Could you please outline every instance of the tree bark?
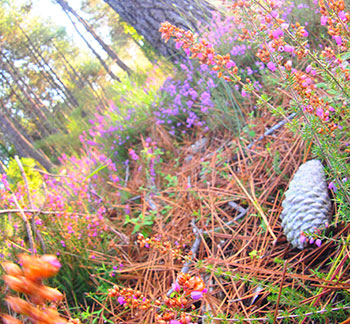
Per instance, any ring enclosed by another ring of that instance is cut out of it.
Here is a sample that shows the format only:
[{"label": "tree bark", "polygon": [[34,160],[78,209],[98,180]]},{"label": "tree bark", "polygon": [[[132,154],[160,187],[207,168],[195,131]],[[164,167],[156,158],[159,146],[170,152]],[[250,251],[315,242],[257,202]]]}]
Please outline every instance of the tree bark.
[{"label": "tree bark", "polygon": [[43,103],[42,103],[40,99],[25,82],[22,77],[20,73],[11,60],[6,57],[0,50],[0,53],[5,61],[0,60],[0,66],[2,70],[7,72],[24,95],[30,104],[28,107],[38,119],[39,121],[45,127],[42,127],[43,135],[45,136],[56,133],[56,131],[51,125],[47,117],[50,113]]},{"label": "tree bark", "polygon": [[169,58],[174,61],[180,56],[182,56],[180,51],[176,49],[172,41],[166,43],[161,39],[161,35],[158,31],[162,22],[167,21],[180,28],[189,29],[195,32],[198,32],[198,23],[200,22],[205,24],[209,22],[212,16],[212,11],[215,11],[215,8],[205,0],[177,0],[173,1],[167,0],[156,1],[152,0],[103,0],[109,5],[118,13],[123,20],[135,28],[137,32],[145,38],[150,44],[154,48],[162,55]]},{"label": "tree bark", "polygon": [[102,58],[95,50],[90,44],[86,38],[81,34],[78,28],[66,9],[63,8],[65,7],[62,7],[67,16],[71,22],[73,26],[78,34],[84,41],[90,50],[91,50],[105,70],[110,76],[113,80],[115,80],[119,82],[121,82],[120,78],[115,75],[110,69],[107,65]]},{"label": "tree bark", "polygon": [[3,133],[7,136],[9,140],[15,147],[18,154],[24,157],[30,157],[34,159],[40,163],[45,169],[49,171],[53,166],[52,162],[48,158],[47,156],[41,153],[31,144],[29,140],[24,137],[16,128],[9,118],[4,114],[2,112],[3,107],[0,107],[0,128]]},{"label": "tree bark", "polygon": [[99,37],[91,26],[71,7],[69,5],[65,0],[56,0],[61,6],[66,13],[68,11],[73,14],[76,19],[77,19],[102,47],[113,61],[130,76],[131,75],[133,71],[121,60],[113,49],[108,45]]},{"label": "tree bark", "polygon": [[[62,98],[63,100],[67,100],[69,104],[71,104],[73,108],[78,106],[78,102],[74,96],[71,92],[65,85],[57,74],[51,67],[47,61],[42,55],[37,47],[33,43],[30,38],[18,23],[17,25],[27,40],[28,44],[27,48],[29,52],[36,62],[42,69],[44,76]],[[61,92],[63,95],[62,97]]]}]

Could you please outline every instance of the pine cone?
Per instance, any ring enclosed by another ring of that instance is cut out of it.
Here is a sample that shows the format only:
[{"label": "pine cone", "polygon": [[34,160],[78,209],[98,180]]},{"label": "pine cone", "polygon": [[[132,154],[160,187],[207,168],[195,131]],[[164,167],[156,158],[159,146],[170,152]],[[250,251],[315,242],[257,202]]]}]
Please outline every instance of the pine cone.
[{"label": "pine cone", "polygon": [[312,233],[316,229],[327,225],[329,221],[331,209],[331,202],[328,194],[328,190],[322,163],[318,160],[310,160],[300,166],[289,185],[289,189],[285,192],[285,199],[282,204],[283,210],[280,216],[282,220],[281,224],[288,241],[296,248],[303,249],[307,243],[301,241],[301,235],[303,232]]}]

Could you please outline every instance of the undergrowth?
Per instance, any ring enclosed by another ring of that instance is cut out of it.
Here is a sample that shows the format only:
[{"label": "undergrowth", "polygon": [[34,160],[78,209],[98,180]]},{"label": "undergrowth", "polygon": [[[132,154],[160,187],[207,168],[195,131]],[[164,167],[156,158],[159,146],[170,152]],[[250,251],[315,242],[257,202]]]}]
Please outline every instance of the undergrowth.
[{"label": "undergrowth", "polygon": [[[49,174],[29,159],[14,159],[1,177],[1,233],[4,239],[0,244],[2,260],[18,262],[18,253],[57,255],[61,269],[50,282],[64,293],[65,301],[57,305],[62,316],[88,323],[148,323],[171,324],[208,323],[340,323],[348,319],[350,306],[348,288],[350,227],[349,222],[349,114],[348,104],[349,82],[349,15],[343,1],[295,2],[245,0],[225,3],[225,15],[214,15],[211,26],[204,27],[200,36],[164,22],[160,29],[165,40],[174,38],[179,50],[184,49],[187,57],[157,91],[163,76],[153,78],[159,67],[143,83],[141,90],[131,81],[109,90],[112,100],[104,107],[97,108],[79,139],[79,151],[72,156],[62,155],[60,159],[62,166],[56,174]],[[282,232],[279,218],[284,193],[291,178],[300,164],[312,158],[320,158],[324,163],[334,207],[334,215],[329,228],[315,232],[305,250],[292,249]],[[9,292],[1,287],[2,296]],[[280,118],[290,122],[281,125]]]}]

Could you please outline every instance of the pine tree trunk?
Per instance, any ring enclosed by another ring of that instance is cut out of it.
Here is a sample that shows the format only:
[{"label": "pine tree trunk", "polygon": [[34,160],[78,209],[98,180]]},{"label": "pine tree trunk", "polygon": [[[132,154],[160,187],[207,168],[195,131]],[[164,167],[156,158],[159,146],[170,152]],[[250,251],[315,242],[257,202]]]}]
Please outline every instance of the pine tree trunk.
[{"label": "pine tree trunk", "polygon": [[[13,83],[11,83],[8,79],[4,74],[5,73],[0,72],[0,75],[2,78],[7,84],[20,103],[22,104],[22,108],[24,113],[26,117],[30,117],[31,122],[33,122],[36,126],[36,132],[35,132],[39,138],[46,136],[50,135],[49,134],[46,129],[43,125],[42,123],[38,123],[39,118],[38,117],[31,108],[28,109],[28,103],[24,103],[24,102],[17,89],[21,90],[20,91],[29,102],[29,106],[35,105],[35,103],[32,104],[32,98],[30,98],[29,94],[26,93],[25,90],[21,89],[20,85],[17,84],[16,80],[12,79]],[[4,69],[0,61],[0,66],[4,72],[8,72],[8,71]],[[29,98],[26,97],[29,96]]]},{"label": "pine tree trunk", "polygon": [[[62,59],[63,60],[63,64],[73,83],[74,82],[78,87],[82,88],[87,84],[91,90],[95,98],[95,99],[99,100],[101,105],[103,106],[107,106],[107,100],[102,96],[95,90],[93,85],[90,81],[90,80],[79,74],[77,70],[73,67],[69,61],[65,56],[60,50],[56,44],[54,44],[55,48],[56,48],[57,52]],[[72,74],[69,70],[69,69],[72,71],[75,76],[75,78]]]},{"label": "pine tree trunk", "polygon": [[50,134],[54,134],[56,131],[52,128],[50,123],[46,115],[46,114],[50,114],[48,110],[37,95],[27,86],[25,86],[25,82],[21,77],[20,73],[12,62],[0,51],[0,53],[6,62],[0,60],[0,65],[2,70],[6,71],[11,77],[13,81],[17,86],[29,102],[31,111],[37,118],[39,120],[35,121],[36,125],[39,121],[44,127],[42,127],[43,135],[46,136]]},{"label": "pine tree trunk", "polygon": [[49,171],[53,166],[51,162],[47,157],[47,156],[41,153],[31,144],[29,140],[24,137],[16,128],[9,118],[4,114],[2,112],[3,107],[0,107],[0,128],[2,132],[6,135],[11,143],[15,146],[17,153],[21,156],[26,157],[30,157],[34,159],[40,163],[45,169]]},{"label": "pine tree trunk", "polygon": [[48,81],[58,93],[62,93],[64,97],[60,96],[64,99],[62,100],[67,100],[74,107],[78,106],[78,103],[76,99],[69,89],[65,85],[54,70],[51,67],[47,61],[42,55],[38,49],[33,43],[30,38],[22,28],[18,25],[19,28],[24,35],[28,42],[29,46],[27,48],[34,59],[40,67],[41,67],[45,77]]},{"label": "pine tree trunk", "polygon": [[95,50],[90,44],[86,38],[81,34],[76,24],[70,16],[67,10],[64,9],[64,7],[62,7],[73,26],[78,34],[84,41],[90,50],[91,50],[105,70],[111,77],[114,80],[121,82],[121,81],[110,69],[107,65],[102,58]]},{"label": "pine tree trunk", "polygon": [[150,0],[103,0],[109,5],[118,13],[123,20],[135,28],[137,32],[145,38],[150,44],[154,48],[162,55],[169,58],[174,61],[181,55],[180,51],[176,49],[172,41],[166,43],[161,39],[161,35],[158,31],[162,22],[167,21],[181,28],[189,29],[195,32],[198,31],[197,27],[199,22],[206,24],[211,20],[212,12],[216,10],[206,0],[177,0],[173,1],[167,0],[158,1]]},{"label": "pine tree trunk", "polygon": [[108,45],[99,37],[91,26],[71,7],[68,4],[65,0],[56,0],[61,6],[62,7],[64,11],[68,11],[74,15],[76,19],[77,19],[102,47],[113,61],[130,76],[131,75],[133,71],[121,60],[113,49]]}]

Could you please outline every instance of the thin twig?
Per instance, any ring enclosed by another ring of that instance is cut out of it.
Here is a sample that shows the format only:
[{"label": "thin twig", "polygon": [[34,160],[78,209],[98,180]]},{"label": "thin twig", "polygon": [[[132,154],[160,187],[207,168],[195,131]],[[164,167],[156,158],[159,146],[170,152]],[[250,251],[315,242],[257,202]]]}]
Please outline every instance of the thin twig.
[{"label": "thin twig", "polygon": [[266,131],[265,131],[263,135],[262,135],[257,139],[250,143],[247,147],[247,149],[251,149],[253,146],[253,145],[262,140],[266,137],[270,135],[283,126],[288,122],[292,120],[296,115],[296,113],[292,113],[285,119],[284,119],[273,126]]},{"label": "thin twig", "polygon": [[279,291],[276,303],[276,306],[274,314],[274,319],[273,324],[276,324],[278,313],[279,304],[282,291],[284,281],[286,272],[286,267],[287,263],[285,259],[282,274],[282,276]]},{"label": "thin twig", "polygon": [[[233,202],[228,202],[229,205],[240,212],[240,214],[235,217],[232,221],[229,221],[223,224],[224,226],[228,227],[232,225],[239,220],[245,216],[248,210]],[[207,235],[210,233],[214,232],[218,232],[222,230],[222,227],[218,226],[211,230],[207,231],[203,231],[203,235]]]},{"label": "thin twig", "polygon": [[18,208],[18,212],[20,213],[26,228],[27,233],[30,247],[33,254],[35,253],[35,245],[33,237],[32,229],[28,220],[28,219],[23,210],[19,204],[16,196],[14,195],[16,194],[12,194],[12,197],[17,208]]},{"label": "thin twig", "polygon": [[[191,251],[191,256],[190,260],[186,261],[183,266],[181,270],[182,273],[186,273],[189,271],[191,263],[192,263],[199,249],[202,238],[201,236],[203,232],[195,225],[195,221],[193,219],[191,223],[191,224],[193,227],[193,231],[196,237],[196,238],[191,248],[190,253]],[[168,298],[173,292],[174,291],[172,287],[167,293]],[[176,282],[177,284],[177,280],[176,278]]]},{"label": "thin twig", "polygon": [[[350,306],[346,306],[342,307],[338,307],[330,309],[325,309],[313,312],[309,312],[304,314],[299,314],[283,316],[277,316],[276,320],[283,319],[292,318],[296,318],[304,316],[310,316],[316,314],[321,314],[327,312],[332,312],[342,310],[346,310],[350,309]],[[250,322],[257,321],[261,321],[261,322],[270,320],[266,317],[261,317],[259,318],[249,318],[239,319],[229,318],[225,318],[225,321],[230,322],[239,322],[246,321]],[[211,317],[212,320],[217,320],[221,321],[224,319],[217,317]],[[202,318],[206,316],[197,315],[193,315]]]},{"label": "thin twig", "polygon": [[129,164],[126,165],[125,178],[124,183],[124,187],[127,187],[127,185],[129,177]]},{"label": "thin twig", "polygon": [[[29,203],[31,209],[34,209],[34,204],[31,196],[28,179],[22,164],[21,161],[17,155],[14,156],[15,160],[20,170],[23,179],[25,184],[25,188],[26,190]],[[31,228],[34,233],[39,241],[41,245],[44,253],[46,249],[43,237],[42,237],[40,232],[37,228],[35,221],[35,216],[37,215],[32,215],[31,220]],[[40,211],[37,213],[40,214]]]}]

